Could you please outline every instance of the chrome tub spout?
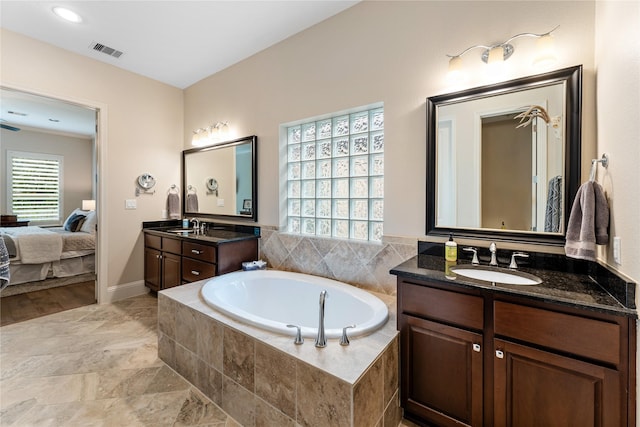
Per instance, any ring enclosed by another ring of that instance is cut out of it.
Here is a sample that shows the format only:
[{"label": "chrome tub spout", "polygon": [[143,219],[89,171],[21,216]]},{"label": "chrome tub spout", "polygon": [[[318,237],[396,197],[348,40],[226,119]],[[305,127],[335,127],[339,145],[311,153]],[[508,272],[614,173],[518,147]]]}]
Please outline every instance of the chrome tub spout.
[{"label": "chrome tub spout", "polygon": [[315,346],[321,348],[325,347],[327,342],[325,335],[324,318],[324,314],[325,300],[328,296],[326,290],[320,291],[319,306],[319,322],[318,331],[315,343]]}]

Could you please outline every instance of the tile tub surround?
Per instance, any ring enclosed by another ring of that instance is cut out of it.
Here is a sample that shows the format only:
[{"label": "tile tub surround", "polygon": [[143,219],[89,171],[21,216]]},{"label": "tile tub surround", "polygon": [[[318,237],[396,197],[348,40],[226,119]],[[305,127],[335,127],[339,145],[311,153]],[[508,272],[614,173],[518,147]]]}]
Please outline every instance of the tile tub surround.
[{"label": "tile tub surround", "polygon": [[328,340],[328,346],[322,349],[316,348],[312,339],[306,339],[304,345],[294,346],[292,337],[275,334],[236,321],[210,308],[199,295],[205,280],[161,291],[158,295],[158,340],[159,357],[194,385],[232,417],[244,426],[397,426],[401,420],[401,411],[398,405],[398,334],[396,330],[395,298],[377,294],[389,307],[389,319],[383,328],[368,336],[351,339],[351,346],[340,346],[337,339]]},{"label": "tile tub surround", "polygon": [[385,236],[382,243],[361,241],[336,239],[292,234],[278,231],[274,228],[263,226],[260,244],[260,257],[268,262],[268,267],[280,270],[299,272],[329,278],[347,283],[369,291],[390,295],[396,295],[396,277],[388,273],[392,268],[416,255],[417,238]]}]

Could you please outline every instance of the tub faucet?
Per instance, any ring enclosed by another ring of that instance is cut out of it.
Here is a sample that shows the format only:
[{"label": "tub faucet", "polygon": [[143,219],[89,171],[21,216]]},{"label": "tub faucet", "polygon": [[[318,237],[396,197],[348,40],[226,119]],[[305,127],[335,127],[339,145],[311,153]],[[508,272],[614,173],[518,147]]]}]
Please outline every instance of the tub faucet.
[{"label": "tub faucet", "polygon": [[325,300],[328,295],[326,290],[320,291],[319,306],[319,322],[318,331],[315,343],[315,346],[320,348],[325,347],[327,342],[325,337],[324,316],[324,312]]},{"label": "tub faucet", "polygon": [[491,254],[491,259],[489,265],[492,266],[498,266],[498,263],[496,258],[496,254],[497,250],[495,242],[492,242],[490,245],[489,249]]}]

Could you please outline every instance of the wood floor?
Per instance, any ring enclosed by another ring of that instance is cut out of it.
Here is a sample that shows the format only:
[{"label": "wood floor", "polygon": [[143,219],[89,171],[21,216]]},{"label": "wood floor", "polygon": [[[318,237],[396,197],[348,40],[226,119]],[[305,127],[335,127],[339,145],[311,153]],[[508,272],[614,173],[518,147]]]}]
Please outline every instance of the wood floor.
[{"label": "wood floor", "polygon": [[0,298],[0,326],[3,326],[51,314],[95,303],[95,281],[88,281],[74,284]]}]

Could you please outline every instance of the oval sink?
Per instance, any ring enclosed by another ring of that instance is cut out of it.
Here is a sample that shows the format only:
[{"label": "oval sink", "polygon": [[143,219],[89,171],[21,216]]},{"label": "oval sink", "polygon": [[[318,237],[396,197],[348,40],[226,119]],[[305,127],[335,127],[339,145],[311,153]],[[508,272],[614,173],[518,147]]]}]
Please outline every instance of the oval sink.
[{"label": "oval sink", "polygon": [[167,230],[167,232],[176,233],[193,233],[194,231],[193,229],[189,228],[185,229],[177,229]]},{"label": "oval sink", "polygon": [[534,285],[542,283],[542,279],[534,275],[518,271],[493,269],[489,268],[460,266],[461,267],[452,267],[451,272],[461,276],[488,282],[515,285]]}]

